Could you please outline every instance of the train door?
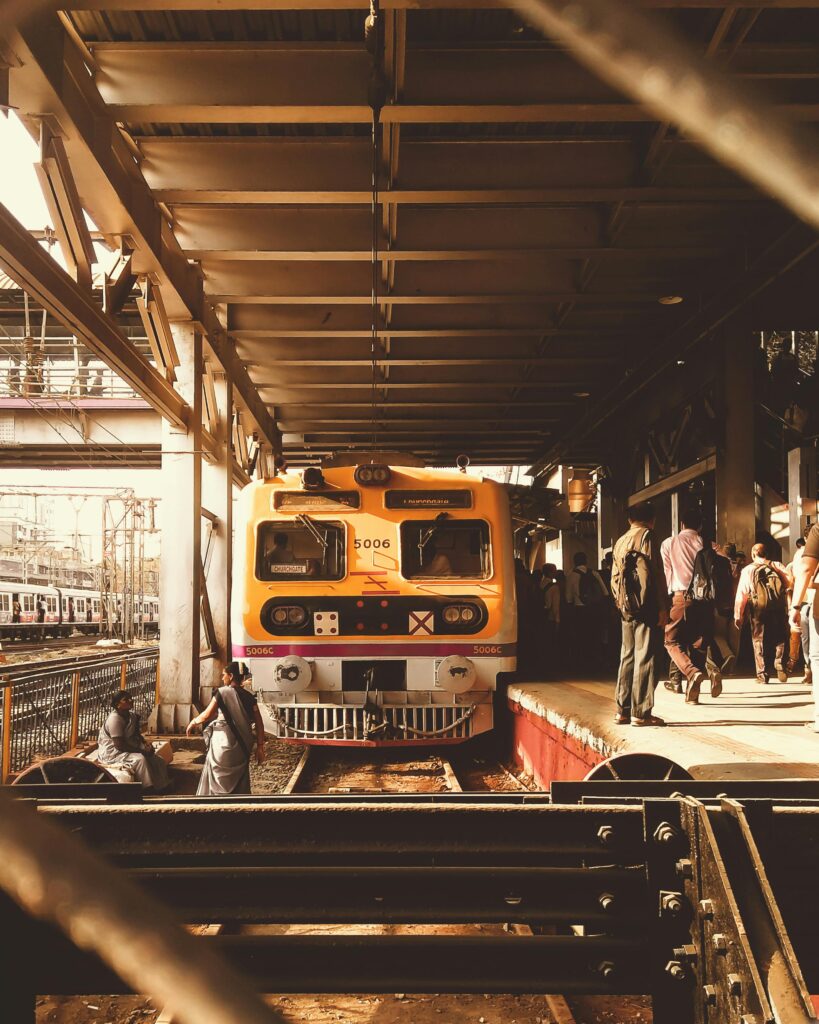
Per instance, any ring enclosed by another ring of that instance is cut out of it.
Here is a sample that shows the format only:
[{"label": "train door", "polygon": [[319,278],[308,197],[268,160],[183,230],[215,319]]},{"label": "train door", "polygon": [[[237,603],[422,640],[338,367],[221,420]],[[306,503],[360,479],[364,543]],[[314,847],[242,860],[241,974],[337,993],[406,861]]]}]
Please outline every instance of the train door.
[{"label": "train door", "polygon": [[0,593],[0,624],[7,624],[11,623],[12,619],[11,609],[12,605],[12,595],[7,593]]},{"label": "train door", "polygon": [[21,596],[22,612],[22,622],[34,622],[36,618],[36,602],[35,595],[31,593],[23,593]]}]

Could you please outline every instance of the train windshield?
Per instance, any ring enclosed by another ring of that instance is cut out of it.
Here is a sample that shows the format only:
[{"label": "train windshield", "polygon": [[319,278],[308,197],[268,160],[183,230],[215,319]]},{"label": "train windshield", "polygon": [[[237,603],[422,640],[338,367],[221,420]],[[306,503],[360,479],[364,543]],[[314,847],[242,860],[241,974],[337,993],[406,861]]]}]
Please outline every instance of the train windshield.
[{"label": "train windshield", "polygon": [[490,575],[489,534],[487,523],[481,520],[450,520],[445,512],[434,519],[405,521],[401,525],[402,574],[406,579],[431,578],[485,579]]},{"label": "train windshield", "polygon": [[259,525],[257,540],[256,575],[260,581],[278,581],[306,579],[313,580],[340,580],[345,573],[344,554],[344,536],[342,524],[314,519],[304,513],[296,517],[295,521],[266,522]]}]

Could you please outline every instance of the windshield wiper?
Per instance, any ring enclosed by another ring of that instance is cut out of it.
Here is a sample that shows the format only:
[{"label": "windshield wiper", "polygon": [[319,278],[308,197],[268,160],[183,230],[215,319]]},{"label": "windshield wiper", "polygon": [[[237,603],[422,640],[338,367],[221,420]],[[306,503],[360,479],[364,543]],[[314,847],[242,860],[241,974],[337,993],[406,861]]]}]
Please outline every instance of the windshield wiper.
[{"label": "windshield wiper", "polygon": [[329,542],[329,531],[320,527],[318,523],[306,514],[302,513],[295,516],[296,520],[308,530],[313,538],[321,545],[323,553],[323,559],[326,559]]},{"label": "windshield wiper", "polygon": [[425,547],[435,534],[443,521],[448,518],[448,513],[444,511],[439,513],[435,518],[433,525],[428,528],[419,535],[418,549],[419,553],[419,568],[423,561],[423,555]]}]

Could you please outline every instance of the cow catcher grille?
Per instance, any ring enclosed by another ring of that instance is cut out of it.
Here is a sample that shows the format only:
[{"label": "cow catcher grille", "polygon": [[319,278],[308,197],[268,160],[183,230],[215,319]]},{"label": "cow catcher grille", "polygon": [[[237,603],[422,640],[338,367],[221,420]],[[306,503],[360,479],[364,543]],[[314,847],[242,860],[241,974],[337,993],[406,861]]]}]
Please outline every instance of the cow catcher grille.
[{"label": "cow catcher grille", "polygon": [[391,742],[457,741],[469,739],[473,735],[472,722],[477,704],[380,706],[372,705],[334,705],[284,704],[268,704],[273,726],[273,734],[279,738],[305,741],[324,740],[339,742]]}]

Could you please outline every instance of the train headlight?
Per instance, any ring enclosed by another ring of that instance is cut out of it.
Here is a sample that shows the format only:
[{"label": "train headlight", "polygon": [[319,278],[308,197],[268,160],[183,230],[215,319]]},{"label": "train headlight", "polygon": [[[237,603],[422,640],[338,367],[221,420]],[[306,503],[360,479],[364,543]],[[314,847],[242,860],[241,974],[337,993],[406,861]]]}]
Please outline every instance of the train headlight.
[{"label": "train headlight", "polygon": [[443,659],[438,665],[436,671],[436,682],[438,687],[452,694],[461,694],[472,688],[478,678],[475,664],[470,659],[457,655],[452,655]]},{"label": "train headlight", "polygon": [[354,474],[354,479],[360,486],[385,485],[390,480],[391,474],[390,467],[382,464],[366,464],[357,467]]},{"label": "train headlight", "polygon": [[307,612],[303,607],[296,605],[288,607],[287,612],[287,619],[290,624],[300,626],[307,620]]},{"label": "train headlight", "polygon": [[312,670],[310,664],[304,659],[298,656],[291,655],[276,661],[274,668],[274,683],[277,690],[290,696],[303,691],[308,688],[312,680]]},{"label": "train headlight", "polygon": [[316,489],[325,485],[325,479],[321,470],[319,467],[312,466],[304,469],[302,473],[302,484],[305,490]]},{"label": "train headlight", "polygon": [[279,604],[275,606],[268,612],[263,611],[262,616],[263,625],[267,620],[278,632],[286,632],[288,627],[300,628],[306,623],[308,616],[307,610],[300,605]]},{"label": "train headlight", "polygon": [[446,606],[443,610],[442,615],[444,623],[453,626],[468,626],[474,624],[478,617],[478,610],[473,604],[454,604]]}]

